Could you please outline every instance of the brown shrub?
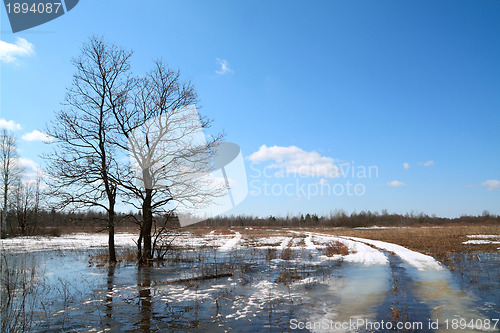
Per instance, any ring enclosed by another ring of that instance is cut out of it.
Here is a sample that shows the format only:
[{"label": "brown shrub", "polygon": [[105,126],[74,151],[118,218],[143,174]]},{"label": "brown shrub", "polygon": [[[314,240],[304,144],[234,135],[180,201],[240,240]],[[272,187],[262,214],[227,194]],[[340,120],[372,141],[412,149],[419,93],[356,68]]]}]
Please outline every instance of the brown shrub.
[{"label": "brown shrub", "polygon": [[294,281],[295,280],[300,280],[302,277],[296,272],[292,272],[282,271],[279,276],[275,281],[277,283],[282,283],[286,285]]},{"label": "brown shrub", "polygon": [[324,252],[326,256],[331,257],[335,255],[348,255],[349,251],[348,247],[344,244],[338,241],[333,241],[329,243],[326,245]]}]

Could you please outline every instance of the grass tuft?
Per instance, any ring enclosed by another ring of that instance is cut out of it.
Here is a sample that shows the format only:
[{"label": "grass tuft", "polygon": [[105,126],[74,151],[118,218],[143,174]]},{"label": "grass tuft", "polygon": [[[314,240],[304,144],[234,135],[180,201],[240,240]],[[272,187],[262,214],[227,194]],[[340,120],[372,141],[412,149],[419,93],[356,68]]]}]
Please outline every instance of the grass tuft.
[{"label": "grass tuft", "polygon": [[333,241],[329,243],[328,243],[324,250],[324,254],[329,257],[331,257],[335,255],[340,255],[344,256],[349,254],[349,250],[347,246],[344,244],[338,241]]}]

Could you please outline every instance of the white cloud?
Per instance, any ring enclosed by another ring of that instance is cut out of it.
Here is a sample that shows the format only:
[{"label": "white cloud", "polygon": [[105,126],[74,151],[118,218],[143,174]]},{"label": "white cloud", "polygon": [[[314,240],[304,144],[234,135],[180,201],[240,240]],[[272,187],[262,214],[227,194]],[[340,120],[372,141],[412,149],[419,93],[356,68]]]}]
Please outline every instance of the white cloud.
[{"label": "white cloud", "polygon": [[398,187],[404,186],[408,185],[404,183],[397,180],[393,180],[393,181],[387,183],[388,186],[391,187]]},{"label": "white cloud", "polygon": [[479,185],[484,186],[486,186],[488,191],[492,191],[500,188],[500,181],[498,180],[492,179],[484,181]]},{"label": "white cloud", "polygon": [[22,157],[17,158],[17,159],[19,163],[22,167],[29,168],[35,170],[39,169],[38,168],[38,164],[32,160],[28,158]]},{"label": "white cloud", "polygon": [[13,131],[16,130],[20,130],[21,128],[21,126],[13,121],[14,120],[10,120],[8,121],[2,118],[0,118],[0,129],[4,129]]},{"label": "white cloud", "polygon": [[38,130],[34,130],[34,131],[24,134],[21,138],[26,141],[38,141],[49,142],[53,140],[53,138],[47,134],[39,131]]},{"label": "white cloud", "polygon": [[220,69],[215,71],[219,75],[223,75],[227,73],[233,73],[233,71],[230,67],[230,65],[228,61],[224,59],[217,58],[217,63],[220,67]]},{"label": "white cloud", "polygon": [[434,166],[435,164],[436,163],[432,160],[428,160],[430,161],[423,162],[419,162],[418,165],[421,166],[423,165],[425,167]]},{"label": "white cloud", "polygon": [[27,178],[36,178],[37,173],[41,171],[40,166],[34,161],[28,158],[22,157],[19,157],[15,158],[16,165],[20,167],[22,171],[23,176]]},{"label": "white cloud", "polygon": [[334,178],[340,176],[340,169],[334,164],[335,160],[333,158],[322,156],[315,151],[307,152],[295,146],[284,147],[278,146],[267,147],[266,145],[262,145],[258,151],[248,156],[248,160],[255,162],[273,161],[269,168],[278,169],[275,176],[283,176],[286,174],[297,174],[314,177]]},{"label": "white cloud", "polygon": [[0,41],[0,62],[12,63],[16,62],[19,57],[25,57],[30,56],[34,54],[34,45],[29,42],[25,39],[17,37],[15,43],[13,44],[2,41]]},{"label": "white cloud", "polygon": [[409,163],[405,162],[403,164],[403,168],[406,170],[408,170],[410,167]]}]

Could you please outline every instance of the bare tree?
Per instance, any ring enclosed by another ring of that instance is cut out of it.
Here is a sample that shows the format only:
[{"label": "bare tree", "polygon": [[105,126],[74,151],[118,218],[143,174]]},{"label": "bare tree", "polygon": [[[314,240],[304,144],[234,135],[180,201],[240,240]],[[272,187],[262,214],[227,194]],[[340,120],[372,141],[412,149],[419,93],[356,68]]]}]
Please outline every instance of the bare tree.
[{"label": "bare tree", "polygon": [[109,253],[110,262],[116,262],[114,239],[115,209],[117,197],[118,175],[121,169],[114,143],[119,142],[116,125],[113,115],[120,112],[125,106],[132,81],[129,74],[131,52],[106,42],[99,37],[92,37],[83,47],[80,56],[73,60],[75,71],[72,85],[67,92],[64,109],[56,113],[56,118],[47,131],[54,139],[55,149],[47,158],[50,164],[47,170],[49,177],[52,194],[59,197],[59,207],[101,207],[107,214],[107,221]]},{"label": "bare tree", "polygon": [[13,195],[12,206],[11,210],[15,212],[15,216],[19,227],[21,231],[21,234],[25,235],[29,223],[31,212],[31,207],[32,189],[29,183],[25,183],[19,180],[15,186]]},{"label": "bare tree", "polygon": [[34,185],[32,185],[33,187],[33,196],[32,200],[33,206],[33,215],[32,226],[35,230],[38,226],[40,207],[40,203],[42,199],[42,188],[43,172],[40,168],[37,172]]},{"label": "bare tree", "polygon": [[141,262],[145,263],[153,257],[152,229],[155,216],[169,216],[178,206],[196,206],[203,205],[212,198],[221,195],[220,186],[215,185],[210,177],[205,177],[210,171],[210,150],[216,141],[220,139],[221,135],[207,141],[203,132],[210,124],[209,120],[200,118],[194,106],[197,101],[197,95],[192,84],[181,80],[180,73],[169,69],[161,61],[157,61],[153,70],[137,80],[134,92],[133,105],[128,108],[117,109],[115,116],[121,134],[127,138],[128,145],[119,147],[128,151],[131,157],[132,170],[136,172],[120,182],[131,200],[127,201],[142,211],[141,229],[138,244],[138,256]]},{"label": "bare tree", "polygon": [[5,129],[0,134],[0,153],[1,175],[1,181],[3,200],[3,205],[1,215],[1,238],[5,238],[7,234],[7,217],[9,192],[11,188],[21,177],[22,169],[19,163],[15,137]]},{"label": "bare tree", "polygon": [[14,183],[11,204],[11,211],[14,212],[18,227],[23,235],[29,230],[34,230],[37,226],[41,193],[40,189],[41,173],[38,171],[36,179],[18,179],[15,185]]}]

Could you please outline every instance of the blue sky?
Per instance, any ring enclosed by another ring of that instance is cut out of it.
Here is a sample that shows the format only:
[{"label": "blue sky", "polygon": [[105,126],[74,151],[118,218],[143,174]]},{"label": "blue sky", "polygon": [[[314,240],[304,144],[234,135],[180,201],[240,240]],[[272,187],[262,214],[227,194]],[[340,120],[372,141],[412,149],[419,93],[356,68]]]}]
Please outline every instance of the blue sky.
[{"label": "blue sky", "polygon": [[[1,126],[15,129],[20,152],[27,165],[44,164],[38,155],[49,148],[42,142],[22,136],[37,130],[42,131],[62,102],[73,72],[70,59],[78,55],[82,44],[91,34],[100,34],[110,41],[134,51],[133,69],[137,74],[147,70],[155,58],[162,58],[194,83],[200,97],[201,112],[215,120],[211,131],[226,130],[226,140],[239,144],[245,158],[250,191],[247,199],[231,212],[263,216],[303,213],[327,214],[333,210],[360,211],[421,212],[451,217],[463,214],[500,213],[500,2],[491,0],[477,1],[204,1],[96,1],[86,0],[58,19],[23,32],[12,34],[3,6],[1,12],[0,60],[1,72]],[[348,165],[358,171],[375,167],[378,172],[368,177],[345,175]],[[347,195],[348,183],[358,186],[358,192]],[[274,193],[265,194],[265,186],[274,187]],[[40,139],[43,135],[34,133],[31,138]]]}]

